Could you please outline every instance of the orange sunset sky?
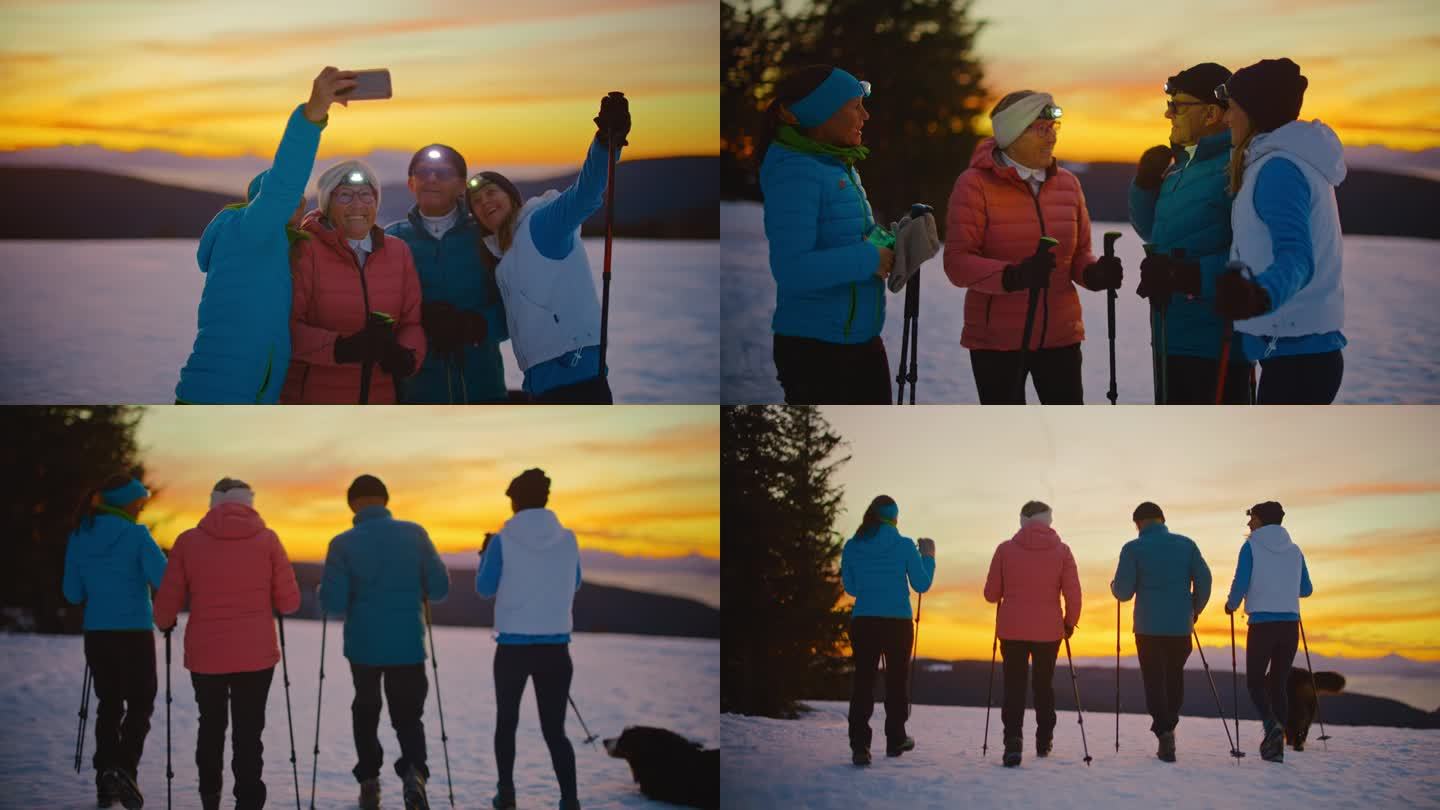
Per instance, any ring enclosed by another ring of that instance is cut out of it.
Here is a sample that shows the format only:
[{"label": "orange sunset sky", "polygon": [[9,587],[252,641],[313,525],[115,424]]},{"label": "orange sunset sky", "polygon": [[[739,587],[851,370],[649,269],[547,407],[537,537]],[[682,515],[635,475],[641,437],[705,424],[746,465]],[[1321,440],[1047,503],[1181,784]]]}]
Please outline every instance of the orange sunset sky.
[{"label": "orange sunset sky", "polygon": [[[1197,627],[1206,646],[1228,645],[1229,624],[1222,608],[1247,531],[1245,509],[1262,500],[1280,501],[1287,513],[1283,524],[1305,554],[1316,592],[1300,603],[1311,647],[1329,656],[1376,657],[1394,652],[1416,659],[1440,661],[1440,455],[1435,452],[1440,410],[1432,407],[1358,406],[1248,409],[1163,408],[910,408],[823,408],[823,415],[849,444],[850,461],[837,478],[846,491],[835,530],[849,538],[873,496],[887,493],[899,502],[901,534],[936,539],[938,574],[924,601],[919,655],[984,660],[990,652],[995,607],[983,600],[982,589],[995,546],[1017,532],[1019,509],[1030,498],[1052,506],[1055,529],[1075,554],[1083,591],[1083,612],[1073,640],[1076,655],[1112,655],[1116,604],[1108,589],[1122,545],[1137,536],[1130,513],[1144,499],[1161,505],[1171,530],[1195,539],[1212,572],[1215,588]],[[1121,611],[1125,654],[1133,655],[1132,601]],[[1242,644],[1245,615],[1235,614]]]},{"label": "orange sunset sky", "polygon": [[160,488],[142,516],[164,548],[204,515],[213,483],[225,476],[243,479],[256,491],[255,506],[296,560],[323,560],[329,540],[352,525],[344,492],[357,475],[370,472],[386,482],[394,516],[423,524],[440,552],[472,552],[480,547],[485,532],[497,530],[512,513],[504,491],[513,477],[530,467],[542,467],[553,482],[549,507],[575,532],[582,548],[645,556],[719,555],[718,413],[714,407],[534,408],[263,408],[162,406],[146,408],[137,437],[149,481]]},{"label": "orange sunset sky", "polygon": [[79,2],[75,0],[0,0],[0,111],[0,150],[91,143],[117,150],[159,149],[192,156],[272,155],[287,113],[308,97],[313,78],[327,64],[351,69],[390,68],[395,98],[334,107],[318,155],[363,154],[375,149],[406,150],[438,139],[494,164],[572,164],[582,157],[600,98],[613,89],[627,92],[635,125],[627,159],[718,153],[718,8],[712,0],[573,0],[296,3],[279,0],[128,0],[124,2]]}]

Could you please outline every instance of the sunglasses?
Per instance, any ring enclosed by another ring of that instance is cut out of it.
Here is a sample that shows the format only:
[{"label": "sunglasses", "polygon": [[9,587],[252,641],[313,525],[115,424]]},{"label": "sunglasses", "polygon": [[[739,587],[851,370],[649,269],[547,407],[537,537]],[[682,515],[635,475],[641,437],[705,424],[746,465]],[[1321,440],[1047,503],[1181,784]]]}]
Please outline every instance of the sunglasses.
[{"label": "sunglasses", "polygon": [[1201,101],[1193,102],[1188,102],[1182,101],[1178,102],[1172,99],[1166,101],[1167,111],[1172,114],[1179,114],[1182,107],[1197,106],[1205,106],[1210,103]]},{"label": "sunglasses", "polygon": [[456,179],[459,175],[453,167],[448,166],[421,166],[416,169],[413,176],[422,181],[430,180],[445,181],[450,181]]}]

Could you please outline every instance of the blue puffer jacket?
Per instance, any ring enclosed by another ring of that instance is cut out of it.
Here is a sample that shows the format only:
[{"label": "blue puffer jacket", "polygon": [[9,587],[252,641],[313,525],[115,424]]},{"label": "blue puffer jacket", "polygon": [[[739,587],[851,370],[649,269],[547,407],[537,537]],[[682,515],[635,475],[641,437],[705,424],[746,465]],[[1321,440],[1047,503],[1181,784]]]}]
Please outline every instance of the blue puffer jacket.
[{"label": "blue puffer jacket", "polygon": [[769,247],[770,267],[777,284],[777,304],[771,327],[776,334],[847,344],[865,343],[880,333],[885,317],[885,286],[875,275],[879,262],[878,249],[863,238],[875,221],[858,174],[833,157],[804,154],[777,142],[769,146],[761,167],[760,182],[764,198],[764,224]]},{"label": "blue puffer jacket", "polygon": [[386,226],[385,232],[404,241],[410,248],[420,280],[423,302],[447,302],[462,310],[475,311],[484,315],[487,325],[487,339],[483,344],[466,346],[460,363],[455,357],[429,351],[417,374],[403,382],[400,401],[413,404],[459,404],[506,401],[507,395],[499,343],[508,338],[505,310],[495,280],[496,259],[485,252],[487,260],[482,260],[479,229],[472,215],[461,204],[462,219],[437,240],[425,227],[417,205],[413,206],[405,219]]},{"label": "blue puffer jacket", "polygon": [[167,561],[147,527],[118,512],[106,512],[96,516],[70,535],[66,551],[63,585],[64,596],[71,603],[85,605],[83,630],[151,630],[153,626],[151,587],[158,588],[162,582]]},{"label": "blue puffer jacket", "polygon": [[[1132,183],[1129,194],[1130,219],[1140,237],[1168,256],[1175,247],[1185,250],[1185,258],[1200,263],[1202,295],[1192,300],[1182,293],[1172,294],[1167,315],[1167,345],[1169,354],[1218,359],[1224,324],[1215,310],[1215,285],[1226,264],[1232,240],[1231,199],[1226,189],[1231,143],[1229,130],[1204,137],[1198,142],[1193,159],[1181,148],[1158,192],[1141,190]],[[1240,341],[1232,343],[1232,362],[1238,358]]]},{"label": "blue puffer jacket", "polygon": [[1190,636],[1194,618],[1202,611],[1210,598],[1212,583],[1211,573],[1197,545],[1188,537],[1170,532],[1163,522],[1144,526],[1137,538],[1126,543],[1122,550],[1114,579],[1111,584],[1112,595],[1123,602],[1136,597],[1133,619],[1134,633],[1147,635]]},{"label": "blue puffer jacket", "polygon": [[329,545],[320,592],[325,612],[333,614],[345,613],[344,654],[353,663],[375,666],[416,664],[425,661],[423,596],[434,602],[443,600],[449,591],[449,575],[424,529],[417,524],[393,519],[389,510],[381,506],[369,506],[354,514],[354,527],[336,537]]},{"label": "blue puffer jacket", "polygon": [[900,534],[893,525],[881,524],[870,536],[862,538],[858,534],[847,541],[842,550],[841,573],[845,591],[857,598],[851,615],[896,618],[912,617],[909,593],[912,586],[917,593],[925,593],[932,584],[935,568],[935,558],[920,554],[914,541]]},{"label": "blue puffer jacket", "polygon": [[273,162],[257,194],[247,205],[224,208],[204,229],[197,254],[199,268],[207,275],[198,309],[198,333],[176,389],[177,400],[199,404],[274,404],[278,401],[291,355],[290,310],[292,297],[289,238],[285,227],[303,198],[324,125],[305,119],[302,104],[291,114]]}]

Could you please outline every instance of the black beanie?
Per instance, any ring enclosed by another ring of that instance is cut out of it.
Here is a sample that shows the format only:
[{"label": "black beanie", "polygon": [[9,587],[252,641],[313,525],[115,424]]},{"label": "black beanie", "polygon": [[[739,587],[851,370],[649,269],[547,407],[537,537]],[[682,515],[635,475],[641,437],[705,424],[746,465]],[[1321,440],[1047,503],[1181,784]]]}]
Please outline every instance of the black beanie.
[{"label": "black beanie", "polygon": [[1231,72],[1223,66],[1215,63],[1200,63],[1168,78],[1165,87],[1166,94],[1173,94],[1184,92],[1204,102],[1217,104],[1223,108],[1229,104],[1214,97],[1216,88],[1231,78]]},{"label": "black beanie", "polygon": [[380,497],[388,499],[388,492],[384,484],[376,477],[365,473],[356,478],[351,485],[347,493],[347,500],[352,501],[360,497]]},{"label": "black beanie", "polygon": [[544,506],[548,500],[551,482],[542,469],[536,468],[527,470],[512,480],[505,494],[515,500],[521,508],[532,508]]},{"label": "black beanie", "polygon": [[423,159],[434,160],[427,155],[433,150],[441,154],[439,158],[451,164],[456,170],[458,180],[466,177],[467,167],[464,158],[454,148],[441,144],[431,144],[416,151],[410,161],[407,172],[407,176],[414,176],[417,164]]},{"label": "black beanie", "polygon": [[1163,521],[1165,518],[1162,510],[1156,503],[1146,501],[1136,507],[1132,514],[1132,520],[1136,522],[1148,519],[1157,519]]},{"label": "black beanie", "polygon": [[1285,124],[1298,119],[1308,81],[1300,72],[1300,67],[1288,58],[1263,60],[1239,70],[1226,83],[1229,97],[1241,106],[1251,122],[1251,129],[1257,133],[1269,132]]},{"label": "black beanie", "polygon": [[1281,524],[1285,513],[1280,503],[1273,501],[1267,501],[1255,505],[1248,509],[1246,515],[1255,517],[1264,525],[1277,525]]}]

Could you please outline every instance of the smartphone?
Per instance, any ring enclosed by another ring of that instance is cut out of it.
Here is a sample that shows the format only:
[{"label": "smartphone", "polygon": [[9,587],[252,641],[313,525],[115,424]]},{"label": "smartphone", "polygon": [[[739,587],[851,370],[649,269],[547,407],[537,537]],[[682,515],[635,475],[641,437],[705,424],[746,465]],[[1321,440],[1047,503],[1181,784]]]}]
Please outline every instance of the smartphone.
[{"label": "smartphone", "polygon": [[392,89],[389,69],[357,70],[355,80],[357,84],[353,89],[336,95],[349,101],[388,99],[392,97]]}]

